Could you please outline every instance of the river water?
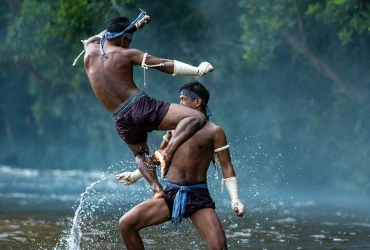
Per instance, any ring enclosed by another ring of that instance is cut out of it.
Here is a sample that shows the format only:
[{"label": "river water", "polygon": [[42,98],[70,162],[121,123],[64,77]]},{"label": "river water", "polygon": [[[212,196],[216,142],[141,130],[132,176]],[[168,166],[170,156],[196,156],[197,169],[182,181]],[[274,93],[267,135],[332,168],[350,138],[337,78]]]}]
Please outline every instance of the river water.
[{"label": "river water", "polygon": [[[20,249],[24,250],[33,249],[75,250],[84,249],[124,249],[117,225],[119,218],[134,205],[151,197],[150,187],[142,180],[131,186],[120,185],[115,179],[114,175],[127,169],[121,165],[109,167],[106,172],[76,170],[72,171],[23,169],[0,166],[0,250]],[[258,188],[251,189],[247,183],[239,180],[240,196],[247,209],[247,216],[240,218],[236,217],[230,207],[230,199],[227,192],[220,193],[219,179],[209,178],[209,185],[212,197],[216,203],[216,210],[223,224],[227,237],[229,249],[370,249],[370,201],[365,197],[356,198],[335,192],[327,193],[323,190],[310,191],[308,195],[302,190],[291,187],[283,190],[276,187],[271,190]],[[176,232],[171,222],[141,230],[146,249],[207,249],[193,228],[190,220],[184,220]]]}]

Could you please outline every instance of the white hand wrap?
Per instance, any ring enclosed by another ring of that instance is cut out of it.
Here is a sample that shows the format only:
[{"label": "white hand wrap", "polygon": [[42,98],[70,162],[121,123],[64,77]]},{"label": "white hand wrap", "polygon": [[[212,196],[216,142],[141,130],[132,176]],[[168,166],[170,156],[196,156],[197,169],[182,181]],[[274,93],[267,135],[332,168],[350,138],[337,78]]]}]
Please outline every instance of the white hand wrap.
[{"label": "white hand wrap", "polygon": [[214,70],[211,64],[207,62],[203,62],[198,66],[200,67],[195,67],[188,64],[187,64],[174,60],[174,69],[173,76],[179,75],[182,76],[202,76]]},{"label": "white hand wrap", "polygon": [[207,74],[208,73],[213,71],[213,67],[210,63],[206,62],[202,62],[198,67],[198,76],[203,76]]},{"label": "white hand wrap", "polygon": [[138,169],[133,172],[125,172],[119,175],[122,176],[123,176],[119,181],[119,182],[124,184],[125,185],[129,185],[133,184],[143,176],[139,170]]},{"label": "white hand wrap", "polygon": [[226,179],[222,179],[222,188],[224,183],[230,195],[231,199],[231,205],[232,209],[237,208],[238,212],[243,214],[243,216],[245,212],[245,208],[244,206],[241,202],[238,195],[238,185],[236,177],[230,177]]}]

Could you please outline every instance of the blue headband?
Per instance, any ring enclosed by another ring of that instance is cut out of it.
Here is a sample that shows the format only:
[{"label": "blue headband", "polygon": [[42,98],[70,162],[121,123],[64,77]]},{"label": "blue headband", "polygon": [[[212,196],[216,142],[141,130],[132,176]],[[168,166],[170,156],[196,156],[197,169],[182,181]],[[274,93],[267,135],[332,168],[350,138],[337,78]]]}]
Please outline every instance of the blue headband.
[{"label": "blue headband", "polygon": [[136,30],[136,25],[138,22],[142,20],[142,19],[146,14],[146,12],[140,9],[141,11],[141,12],[134,22],[133,22],[125,29],[121,32],[117,33],[111,32],[106,32],[100,41],[100,51],[102,56],[106,58],[107,58],[103,50],[103,45],[106,39],[107,40],[112,40],[125,35],[129,40],[132,40],[132,35]]},{"label": "blue headband", "polygon": [[207,119],[209,119],[209,115],[210,117],[212,114],[211,110],[207,105],[204,100],[195,93],[187,89],[182,89],[180,95],[188,96],[189,97],[193,99],[198,99],[198,98],[202,99],[202,105],[205,110],[205,114]]}]

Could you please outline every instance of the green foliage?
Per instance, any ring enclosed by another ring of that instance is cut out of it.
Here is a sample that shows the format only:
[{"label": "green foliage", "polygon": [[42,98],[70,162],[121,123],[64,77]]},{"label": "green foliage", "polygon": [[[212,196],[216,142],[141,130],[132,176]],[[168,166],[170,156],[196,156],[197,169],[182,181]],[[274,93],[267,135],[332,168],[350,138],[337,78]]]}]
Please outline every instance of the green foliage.
[{"label": "green foliage", "polygon": [[238,1],[238,5],[246,11],[240,16],[240,22],[243,29],[243,33],[241,37],[245,51],[243,55],[244,58],[249,65],[254,65],[261,69],[265,69],[269,66],[266,64],[274,58],[274,49],[282,43],[280,33],[283,28],[290,28],[298,24],[295,16],[300,9],[304,1],[284,0],[279,1]]},{"label": "green foliage", "polygon": [[[346,1],[342,0],[314,1],[294,1],[286,0],[264,1],[249,1],[239,1],[239,6],[245,10],[240,20],[243,30],[241,38],[245,46],[243,55],[249,65],[258,69],[270,69],[264,73],[274,75],[271,71],[281,67],[283,61],[287,66],[279,71],[289,76],[289,80],[277,75],[272,79],[267,79],[269,85],[274,86],[274,79],[284,80],[284,90],[279,92],[282,97],[285,92],[295,94],[294,99],[288,94],[286,99],[278,101],[273,113],[265,114],[276,122],[270,126],[275,129],[270,133],[276,140],[283,142],[282,148],[290,148],[287,146],[299,142],[305,146],[298,147],[297,154],[310,156],[302,158],[298,164],[311,173],[318,173],[314,177],[310,175],[306,182],[320,183],[326,181],[330,175],[337,186],[346,187],[360,187],[370,176],[370,171],[364,170],[363,166],[370,164],[369,155],[358,147],[354,145],[353,141],[362,141],[361,136],[370,137],[367,130],[362,128],[361,123],[369,124],[369,118],[367,114],[369,107],[366,102],[368,94],[361,93],[361,89],[368,89],[370,81],[362,76],[370,74],[369,69],[362,66],[368,61],[365,55],[357,52],[366,50],[364,46],[370,38],[369,29],[369,15],[370,11],[368,6],[360,6],[367,1]],[[283,127],[292,127],[294,120],[300,121],[299,126],[299,132],[295,133]],[[291,115],[296,112],[305,115],[300,119],[296,119]],[[358,178],[358,172],[348,170],[355,169],[364,174],[367,178]],[[354,122],[348,122],[339,126],[347,119]],[[328,84],[334,84],[332,88],[327,88]],[[285,102],[294,106],[286,107]],[[271,109],[271,104],[265,109]],[[301,91],[294,91],[299,87]],[[340,156],[336,152],[343,152]],[[369,192],[368,186],[365,192]],[[296,175],[295,170],[292,175]]]},{"label": "green foliage", "polygon": [[312,1],[278,0],[269,1],[239,1],[239,6],[245,10],[245,13],[240,17],[240,21],[243,28],[243,34],[241,38],[245,46],[244,58],[252,65],[256,65],[259,69],[264,69],[268,68],[268,64],[274,57],[276,48],[284,44],[284,40],[281,36],[282,30],[289,30],[292,32],[304,42],[312,37],[316,39],[318,30],[323,33],[335,35],[335,33],[344,46],[351,41],[354,34],[368,36],[370,24],[369,9],[361,9],[360,5],[361,1],[346,1],[336,0],[320,1],[322,0]]},{"label": "green foliage", "polygon": [[318,21],[330,26],[336,30],[339,39],[342,43],[344,45],[352,41],[352,35],[357,34],[361,35],[365,34],[369,35],[370,22],[369,15],[370,14],[369,10],[362,6],[361,7],[361,3],[366,3],[362,1],[334,0],[330,0],[325,2],[319,2],[309,5],[307,12],[306,11],[307,16],[312,16]]},{"label": "green foliage", "polygon": [[[367,1],[333,0],[260,0],[204,1],[147,1],[118,0],[114,1],[80,0],[41,1],[22,0],[19,17],[12,15],[8,8],[0,4],[0,25],[4,41],[0,45],[0,80],[7,83],[0,86],[0,96],[3,101],[0,111],[7,118],[0,122],[0,128],[10,127],[14,132],[26,128],[30,131],[24,137],[36,145],[39,152],[19,134],[15,141],[20,150],[18,163],[56,168],[96,168],[118,161],[128,149],[117,135],[109,113],[105,111],[92,93],[81,59],[74,68],[72,62],[83,48],[80,41],[104,30],[107,22],[113,17],[121,15],[134,19],[142,8],[151,15],[153,21],[142,30],[135,33],[132,46],[155,56],[173,59],[196,65],[203,61],[211,61],[216,71],[200,79],[211,91],[210,105],[213,112],[212,120],[224,128],[232,145],[236,141],[245,143],[245,151],[254,149],[244,138],[259,137],[265,155],[272,166],[268,174],[282,184],[285,178],[311,184],[326,183],[348,189],[370,193],[368,183],[370,171],[367,167],[370,163],[369,127],[370,121],[368,104],[370,80],[369,76],[367,45],[370,41],[369,6],[364,5]],[[188,77],[173,77],[154,70],[148,70],[146,93],[156,98],[178,103],[177,91],[181,85],[195,79]],[[249,166],[253,171],[263,173],[262,161],[258,163],[237,157],[238,166]],[[137,66],[134,70],[135,82],[143,89],[143,70]],[[162,132],[155,132],[151,138],[157,146],[156,137],[161,137]],[[7,134],[1,134],[2,141],[8,142]],[[17,114],[17,119],[11,118],[13,114]],[[250,150],[250,155],[257,153]]]}]

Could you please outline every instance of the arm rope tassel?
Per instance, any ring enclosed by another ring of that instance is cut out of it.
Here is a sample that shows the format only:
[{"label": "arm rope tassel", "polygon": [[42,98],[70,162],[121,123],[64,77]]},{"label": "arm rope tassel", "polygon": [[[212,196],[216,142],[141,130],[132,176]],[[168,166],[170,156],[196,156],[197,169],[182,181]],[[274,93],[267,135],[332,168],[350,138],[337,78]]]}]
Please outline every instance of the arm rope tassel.
[{"label": "arm rope tassel", "polygon": [[[81,50],[83,51],[77,56],[72,65],[73,66],[75,66],[77,62],[78,59],[84,54],[85,50]],[[82,39],[81,41],[83,41]]]},{"label": "arm rope tassel", "polygon": [[144,70],[144,86],[146,89],[146,70],[151,67],[160,67],[165,65],[162,63],[154,65],[148,65],[146,64],[146,60],[148,53],[144,53],[144,54],[141,66]]},{"label": "arm rope tassel", "polygon": [[218,166],[219,160],[216,153],[220,152],[221,151],[225,150],[229,148],[229,145],[225,145],[225,146],[215,149],[214,151],[215,155],[214,153],[214,159],[215,173],[216,171],[215,175],[215,179],[219,180],[218,179],[219,175]]}]

